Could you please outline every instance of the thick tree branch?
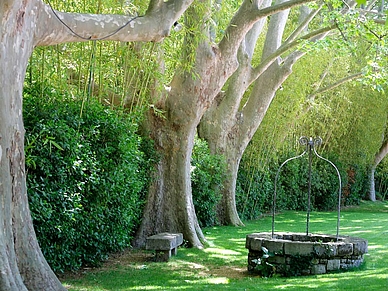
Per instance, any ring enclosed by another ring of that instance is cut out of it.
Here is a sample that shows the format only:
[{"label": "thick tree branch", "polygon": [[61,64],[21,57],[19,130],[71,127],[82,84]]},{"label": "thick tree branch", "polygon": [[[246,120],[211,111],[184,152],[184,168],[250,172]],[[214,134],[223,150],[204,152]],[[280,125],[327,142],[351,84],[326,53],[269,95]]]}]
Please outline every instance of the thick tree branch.
[{"label": "thick tree branch", "polygon": [[255,4],[254,6],[250,0],[245,0],[240,7],[240,8],[232,19],[226,31],[224,38],[220,41],[219,46],[222,53],[223,59],[228,60],[226,59],[235,58],[237,50],[246,34],[252,27],[256,22],[263,18],[274,14],[278,12],[292,8],[307,3],[315,1],[316,0],[296,0],[288,1],[268,7],[259,10]]},{"label": "thick tree branch", "polygon": [[[248,32],[245,37],[243,43],[242,41],[241,45],[243,48],[244,53],[246,53],[250,59],[252,59],[258,38],[261,34],[263,31],[264,26],[266,19],[267,18],[262,18],[253,25],[253,26]],[[262,9],[271,5],[271,0],[264,0],[261,5]]]},{"label": "thick tree branch", "polygon": [[384,158],[388,153],[388,141],[385,141],[381,146],[378,153],[376,154],[373,165],[371,166],[375,169]]},{"label": "thick tree branch", "polygon": [[[265,59],[269,55],[275,51],[281,46],[282,40],[284,33],[284,31],[290,10],[286,9],[273,15],[270,19],[267,36],[265,40],[263,49],[262,58]],[[284,3],[284,0],[276,0],[276,4]]]},{"label": "thick tree branch", "polygon": [[251,83],[257,79],[274,61],[284,53],[295,47],[300,44],[300,41],[313,39],[332,30],[336,28],[336,27],[337,26],[333,25],[331,26],[325,27],[307,34],[301,37],[300,38],[289,43],[286,43],[279,47],[279,49],[275,51],[275,52],[271,54],[264,60],[253,70],[250,82]]},{"label": "thick tree branch", "polygon": [[151,1],[150,6],[146,14],[140,17],[136,17],[125,15],[84,14],[76,13],[65,13],[54,10],[49,6],[39,0],[34,13],[38,14],[41,21],[45,23],[44,28],[37,31],[35,35],[35,46],[53,45],[60,43],[85,41],[98,39],[122,41],[159,41],[168,35],[173,24],[191,4],[194,0],[171,0],[166,2],[162,1]]}]

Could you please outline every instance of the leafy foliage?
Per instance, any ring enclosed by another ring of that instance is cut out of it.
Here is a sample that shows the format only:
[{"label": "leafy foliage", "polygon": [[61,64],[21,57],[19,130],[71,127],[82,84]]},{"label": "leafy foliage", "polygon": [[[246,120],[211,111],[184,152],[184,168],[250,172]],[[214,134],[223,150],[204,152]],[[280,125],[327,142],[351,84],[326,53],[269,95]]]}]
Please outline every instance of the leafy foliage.
[{"label": "leafy foliage", "polygon": [[276,270],[276,267],[272,264],[270,263],[268,259],[275,256],[275,254],[271,252],[266,248],[265,247],[261,247],[262,251],[261,252],[261,257],[256,259],[252,260],[256,265],[255,270],[257,270],[260,275],[267,278],[271,277],[275,274]]},{"label": "leafy foliage", "polygon": [[[142,140],[136,133],[137,125],[130,117],[118,111],[113,111],[95,102],[89,101],[84,108],[82,101],[72,99],[61,92],[38,84],[26,88],[24,102],[24,119],[26,130],[26,156],[28,193],[34,225],[43,254],[55,271],[63,271],[67,269],[77,269],[82,265],[96,265],[106,258],[109,253],[128,247],[134,232],[140,221],[148,182],[149,170],[153,161],[151,156],[141,150]],[[43,92],[44,99],[40,98]]]},{"label": "leafy foliage", "polygon": [[385,158],[378,166],[375,173],[375,182],[376,198],[383,201],[388,199],[388,194],[388,162]]},{"label": "leafy foliage", "polygon": [[[246,161],[243,160],[239,173],[237,196],[237,207],[240,214],[244,219],[253,219],[257,218],[263,213],[271,211],[274,192],[275,177],[281,163],[275,163],[266,169],[258,169],[253,173],[248,173],[245,165]],[[308,203],[308,159],[302,158],[288,162],[281,170],[277,182],[277,191],[276,208],[278,211],[285,210],[299,210],[306,211]],[[338,206],[339,182],[337,173],[333,167],[329,163],[319,160],[314,160],[312,164],[311,179],[311,210],[333,210]],[[355,204],[360,198],[357,187],[351,183],[347,183],[346,175],[343,171],[343,167],[338,162],[338,158],[333,157],[329,160],[333,160],[342,171],[341,176],[343,185],[348,185],[346,200],[340,201],[345,204]],[[294,152],[290,152],[283,159],[279,158],[282,162],[288,158],[298,155]]]},{"label": "leafy foliage", "polygon": [[250,220],[259,218],[264,213],[270,211],[271,208],[274,190],[274,182],[272,178],[273,170],[269,169],[265,171],[255,168],[251,168],[244,159],[240,166],[236,188],[236,205],[240,218],[244,220]]},{"label": "leafy foliage", "polygon": [[192,158],[192,168],[191,177],[192,183],[193,201],[198,219],[201,226],[211,226],[217,224],[217,214],[216,207],[221,198],[222,184],[225,178],[225,169],[226,167],[224,158],[220,155],[211,155],[207,143],[203,140],[196,138]]}]

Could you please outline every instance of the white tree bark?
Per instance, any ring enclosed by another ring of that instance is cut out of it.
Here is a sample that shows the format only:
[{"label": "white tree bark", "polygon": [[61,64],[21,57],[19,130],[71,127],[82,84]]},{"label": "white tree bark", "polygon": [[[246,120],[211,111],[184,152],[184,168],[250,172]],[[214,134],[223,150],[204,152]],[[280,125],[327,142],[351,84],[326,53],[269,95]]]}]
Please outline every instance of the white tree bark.
[{"label": "white tree bark", "polygon": [[380,163],[386,156],[388,153],[388,141],[385,141],[380,148],[378,153],[376,155],[373,163],[370,170],[370,177],[369,175],[370,180],[370,184],[369,199],[372,201],[376,201],[375,182],[375,172],[377,167]]},{"label": "white tree bark", "polygon": [[[83,41],[105,37],[110,40],[131,41],[157,41],[168,35],[169,29],[191,3],[192,1],[179,0],[161,1],[152,1],[147,14],[130,22],[128,16],[85,15],[55,12],[40,0],[27,0],[23,1],[3,0],[0,5],[0,169],[0,290],[22,291],[27,290],[65,290],[49,267],[40,250],[32,225],[28,204],[26,185],[24,149],[24,131],[22,113],[22,90],[28,60],[34,47],[40,45],[49,45],[66,42]],[[60,22],[57,16],[64,22]]]},{"label": "white tree bark", "polygon": [[[284,60],[280,58],[281,54],[294,48],[300,38],[309,39],[323,38],[333,27],[326,28],[301,36],[310,22],[317,14],[319,9],[313,11],[304,19],[296,30],[282,43],[283,36],[289,11],[285,10],[272,16],[269,24],[262,56],[262,61],[256,68],[252,67],[250,53],[253,48],[241,47],[239,57],[239,66],[229,81],[229,85],[227,90],[204,116],[201,122],[199,132],[208,142],[213,153],[222,153],[227,158],[228,172],[228,178],[224,183],[223,204],[221,208],[225,210],[221,218],[221,222],[237,225],[241,225],[235,206],[235,190],[238,167],[243,154],[249,142],[260,125],[275,94],[278,89],[291,73],[293,64],[305,54],[298,51],[289,54]],[[253,84],[250,95],[244,106],[240,109],[243,95],[251,84]],[[244,43],[256,44],[258,34],[247,34],[255,38]],[[276,5],[283,5],[284,1],[278,1]]]}]

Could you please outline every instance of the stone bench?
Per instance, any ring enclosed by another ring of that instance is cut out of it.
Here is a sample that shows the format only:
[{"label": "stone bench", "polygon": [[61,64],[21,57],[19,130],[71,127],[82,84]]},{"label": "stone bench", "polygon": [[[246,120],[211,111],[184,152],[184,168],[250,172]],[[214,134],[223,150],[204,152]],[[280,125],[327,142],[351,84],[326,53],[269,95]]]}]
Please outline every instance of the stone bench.
[{"label": "stone bench", "polygon": [[183,237],[182,233],[161,233],[151,236],[146,239],[146,249],[155,251],[155,260],[158,262],[167,262],[171,256],[177,254],[177,249],[183,242]]}]

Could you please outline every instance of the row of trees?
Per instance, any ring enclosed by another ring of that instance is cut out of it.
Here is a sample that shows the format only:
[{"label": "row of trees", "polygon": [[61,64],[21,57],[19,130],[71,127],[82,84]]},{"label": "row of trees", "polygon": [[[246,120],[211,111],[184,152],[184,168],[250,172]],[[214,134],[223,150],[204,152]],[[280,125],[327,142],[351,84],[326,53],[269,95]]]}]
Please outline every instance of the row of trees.
[{"label": "row of trees", "polygon": [[[292,9],[313,0],[269,1],[215,2],[206,0],[196,2],[180,0],[161,1],[152,0],[141,16],[107,15],[67,13],[56,11],[39,0],[17,1],[7,0],[0,3],[0,13],[3,24],[1,30],[0,72],[1,76],[0,97],[0,131],[2,135],[0,149],[2,210],[1,215],[1,257],[0,288],[6,290],[59,290],[63,288],[50,270],[39,249],[32,226],[27,202],[24,163],[24,132],[21,112],[23,83],[28,60],[34,47],[97,39],[127,41],[158,41],[168,35],[172,26],[184,12],[183,33],[175,35],[174,46],[180,61],[175,63],[164,58],[162,49],[155,60],[160,75],[171,76],[168,84],[159,84],[164,80],[145,74],[143,79],[132,78],[133,74],[126,78],[128,85],[133,85],[135,80],[144,80],[136,89],[146,87],[150,100],[142,132],[151,136],[162,158],[156,168],[154,181],[150,188],[142,222],[134,244],[141,246],[148,235],[162,231],[180,231],[192,246],[201,247],[205,240],[196,217],[191,193],[190,172],[191,155],[195,136],[199,127],[199,135],[207,140],[213,152],[224,155],[227,159],[228,175],[224,182],[224,192],[219,214],[222,222],[238,225],[242,224],[236,210],[235,199],[235,188],[239,163],[246,148],[260,124],[276,92],[292,72],[292,66],[309,51],[312,43],[320,43],[324,48],[347,39],[354,35],[344,35],[344,31],[352,31],[355,35],[366,29],[378,42],[380,33],[373,18],[369,18],[368,12],[379,6],[374,2],[362,10],[355,10],[356,3],[346,2],[315,3],[308,8],[298,10]],[[359,54],[377,52],[373,46],[358,50]],[[357,64],[349,73],[356,76],[363,64]],[[88,79],[89,93],[95,87]],[[112,101],[118,94],[112,91]],[[140,45],[139,54],[143,52]]]}]

